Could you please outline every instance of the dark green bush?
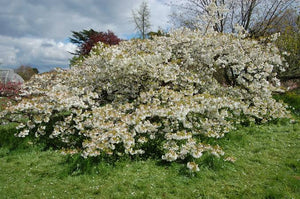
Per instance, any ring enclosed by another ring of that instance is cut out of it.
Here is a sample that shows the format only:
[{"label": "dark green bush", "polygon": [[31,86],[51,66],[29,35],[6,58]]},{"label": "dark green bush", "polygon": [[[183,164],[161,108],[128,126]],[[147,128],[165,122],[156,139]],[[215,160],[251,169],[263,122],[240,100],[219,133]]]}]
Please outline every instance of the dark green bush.
[{"label": "dark green bush", "polygon": [[275,94],[274,97],[277,100],[281,100],[286,103],[290,106],[290,110],[295,114],[298,116],[300,116],[300,89],[298,88],[297,90],[293,91],[289,91],[283,94]]},{"label": "dark green bush", "polygon": [[0,125],[0,147],[5,147],[9,149],[9,150],[22,149],[28,148],[34,144],[31,139],[30,136],[25,138],[26,139],[22,138],[15,137],[15,133],[17,133],[17,129],[16,128],[17,124],[11,123],[10,124],[4,125]]}]

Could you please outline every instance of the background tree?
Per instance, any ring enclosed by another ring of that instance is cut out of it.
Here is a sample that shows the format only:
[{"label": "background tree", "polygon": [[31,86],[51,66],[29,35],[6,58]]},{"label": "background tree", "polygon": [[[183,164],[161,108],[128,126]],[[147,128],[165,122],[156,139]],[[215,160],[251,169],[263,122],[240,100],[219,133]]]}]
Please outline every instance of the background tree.
[{"label": "background tree", "polygon": [[155,31],[148,32],[147,35],[150,39],[152,39],[156,36],[167,36],[168,38],[169,34],[163,30],[159,29],[159,30],[155,32]]},{"label": "background tree", "polygon": [[21,76],[24,80],[25,81],[31,80],[29,79],[34,75],[39,73],[38,69],[36,68],[34,68],[30,66],[21,65],[21,66],[14,70],[14,72]]},{"label": "background tree", "polygon": [[[235,24],[239,24],[241,26],[246,30],[250,32],[254,35],[261,35],[273,25],[280,22],[284,15],[286,10],[298,5],[297,4],[297,0],[227,0],[184,0],[178,1],[174,0],[170,5],[177,9],[171,16],[173,24],[177,26],[183,26],[191,28],[195,28],[195,24],[201,22],[201,16],[209,13],[208,7],[213,1],[220,9],[215,14],[218,21],[214,25],[214,29],[219,32],[233,32]],[[225,8],[229,12],[223,12]]]},{"label": "background tree", "polygon": [[252,35],[256,37],[269,35],[269,33],[280,32],[286,28],[288,26],[295,26],[295,19],[292,25],[288,23],[291,22],[291,18],[294,8],[299,7],[299,1],[297,0],[276,0],[262,1],[262,0],[257,3],[261,3],[260,4],[255,11],[258,13],[261,12],[260,14],[255,14],[250,27],[249,30]]},{"label": "background tree", "polygon": [[[278,26],[272,28],[271,31],[279,32],[281,33],[279,37],[276,42],[277,46],[281,50],[282,54],[285,58],[289,65],[289,68],[283,73],[279,74],[279,77],[283,80],[300,80],[300,14],[296,15],[296,11],[289,11],[290,15],[284,19],[283,23]],[[288,54],[284,53],[287,52]]]},{"label": "background tree", "polygon": [[69,38],[70,41],[78,46],[77,50],[73,53],[70,54],[76,55],[70,60],[70,67],[74,65],[88,55],[93,47],[94,46],[99,42],[106,43],[104,44],[111,45],[117,45],[122,40],[116,36],[113,32],[109,30],[106,32],[98,32],[92,29],[88,30],[83,30],[78,32],[74,31],[72,31],[72,37]]},{"label": "background tree", "polygon": [[76,31],[72,31],[72,37],[69,37],[70,42],[77,45],[79,48],[73,53],[71,53],[75,55],[79,55],[81,54],[80,47],[81,46],[86,42],[88,41],[91,36],[97,33],[95,30],[91,29],[89,30],[83,30],[78,32]]},{"label": "background tree", "polygon": [[135,25],[135,29],[138,31],[141,36],[142,39],[145,39],[149,31],[151,26],[150,21],[150,11],[147,2],[143,1],[139,8],[140,9],[134,10],[132,12],[132,17]]},{"label": "background tree", "polygon": [[116,45],[122,40],[116,36],[113,32],[109,30],[106,32],[98,32],[92,29],[88,30],[84,30],[79,32],[73,31],[72,32],[72,37],[69,38],[71,42],[77,45],[78,47],[77,51],[71,54],[78,55],[84,55],[82,56],[88,55],[92,48],[96,43],[101,42],[110,45]]}]

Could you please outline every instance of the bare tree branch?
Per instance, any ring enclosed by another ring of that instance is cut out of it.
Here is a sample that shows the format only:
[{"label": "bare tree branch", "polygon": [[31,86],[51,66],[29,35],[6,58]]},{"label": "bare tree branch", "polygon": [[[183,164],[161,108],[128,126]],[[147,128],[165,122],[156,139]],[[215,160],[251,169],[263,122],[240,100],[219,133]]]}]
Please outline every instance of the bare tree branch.
[{"label": "bare tree branch", "polygon": [[171,15],[173,23],[179,24],[179,26],[187,26],[190,28],[197,28],[194,24],[199,22],[199,16],[201,16],[208,13],[207,6],[213,2],[218,6],[225,6],[229,10],[226,14],[218,12],[217,11],[216,16],[219,20],[214,26],[214,30],[221,32],[233,32],[235,24],[239,24],[241,26],[246,30],[256,34],[263,34],[274,22],[279,23],[281,17],[284,12],[292,7],[299,0],[185,0],[179,1],[173,0],[170,4],[175,10],[173,14]]}]

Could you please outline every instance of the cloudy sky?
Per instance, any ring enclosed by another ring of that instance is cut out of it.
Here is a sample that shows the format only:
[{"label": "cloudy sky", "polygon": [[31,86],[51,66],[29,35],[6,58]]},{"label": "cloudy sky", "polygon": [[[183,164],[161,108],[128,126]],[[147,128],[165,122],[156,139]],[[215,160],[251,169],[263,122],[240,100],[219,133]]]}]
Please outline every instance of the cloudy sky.
[{"label": "cloudy sky", "polygon": [[[74,51],[75,47],[73,44],[68,42],[68,37],[72,35],[71,31],[79,31],[92,28],[98,31],[104,31],[111,30],[119,37],[125,39],[134,35],[134,25],[131,21],[131,13],[133,9],[137,9],[143,0],[0,0],[0,68],[15,68],[21,65],[28,65],[38,68],[40,72],[48,71],[55,67],[68,67],[69,59],[73,56],[67,52]],[[151,18],[152,30],[156,31],[160,27],[167,27],[168,19],[170,12],[170,8],[165,4],[169,0],[147,0],[151,13]]]}]

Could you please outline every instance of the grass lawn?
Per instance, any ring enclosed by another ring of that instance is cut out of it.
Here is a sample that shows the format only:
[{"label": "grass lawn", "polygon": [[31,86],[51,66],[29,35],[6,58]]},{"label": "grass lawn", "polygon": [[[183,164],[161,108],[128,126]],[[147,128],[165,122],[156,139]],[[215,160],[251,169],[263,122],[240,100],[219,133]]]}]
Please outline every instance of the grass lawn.
[{"label": "grass lawn", "polygon": [[189,172],[184,165],[178,163],[166,164],[158,160],[131,160],[125,159],[112,163],[104,160],[98,164],[92,164],[85,166],[90,169],[85,172],[81,172],[82,165],[78,164],[55,151],[49,150],[42,150],[40,146],[36,146],[29,140],[12,139],[14,125],[0,126],[0,198],[125,198],[259,198],[273,199],[278,198],[300,198],[300,123],[299,116],[294,124],[282,121],[275,124],[245,127],[226,135],[219,143],[227,154],[237,159],[233,164],[211,156],[203,156],[203,162],[200,166],[200,172],[194,174]]},{"label": "grass lawn", "polygon": [[70,174],[71,169],[69,161],[57,152],[49,150],[43,151],[38,147],[25,147],[12,150],[4,146],[0,147],[0,198],[300,198],[300,123],[294,124],[276,124],[244,128],[229,134],[222,140],[221,144],[227,153],[236,158],[236,163],[223,162],[223,160],[211,157],[204,157],[200,172],[192,174],[187,171],[184,165],[174,163],[167,165],[155,160],[120,160],[113,165],[107,162],[102,162],[94,167],[91,172],[80,174],[73,168],[74,172]]}]

